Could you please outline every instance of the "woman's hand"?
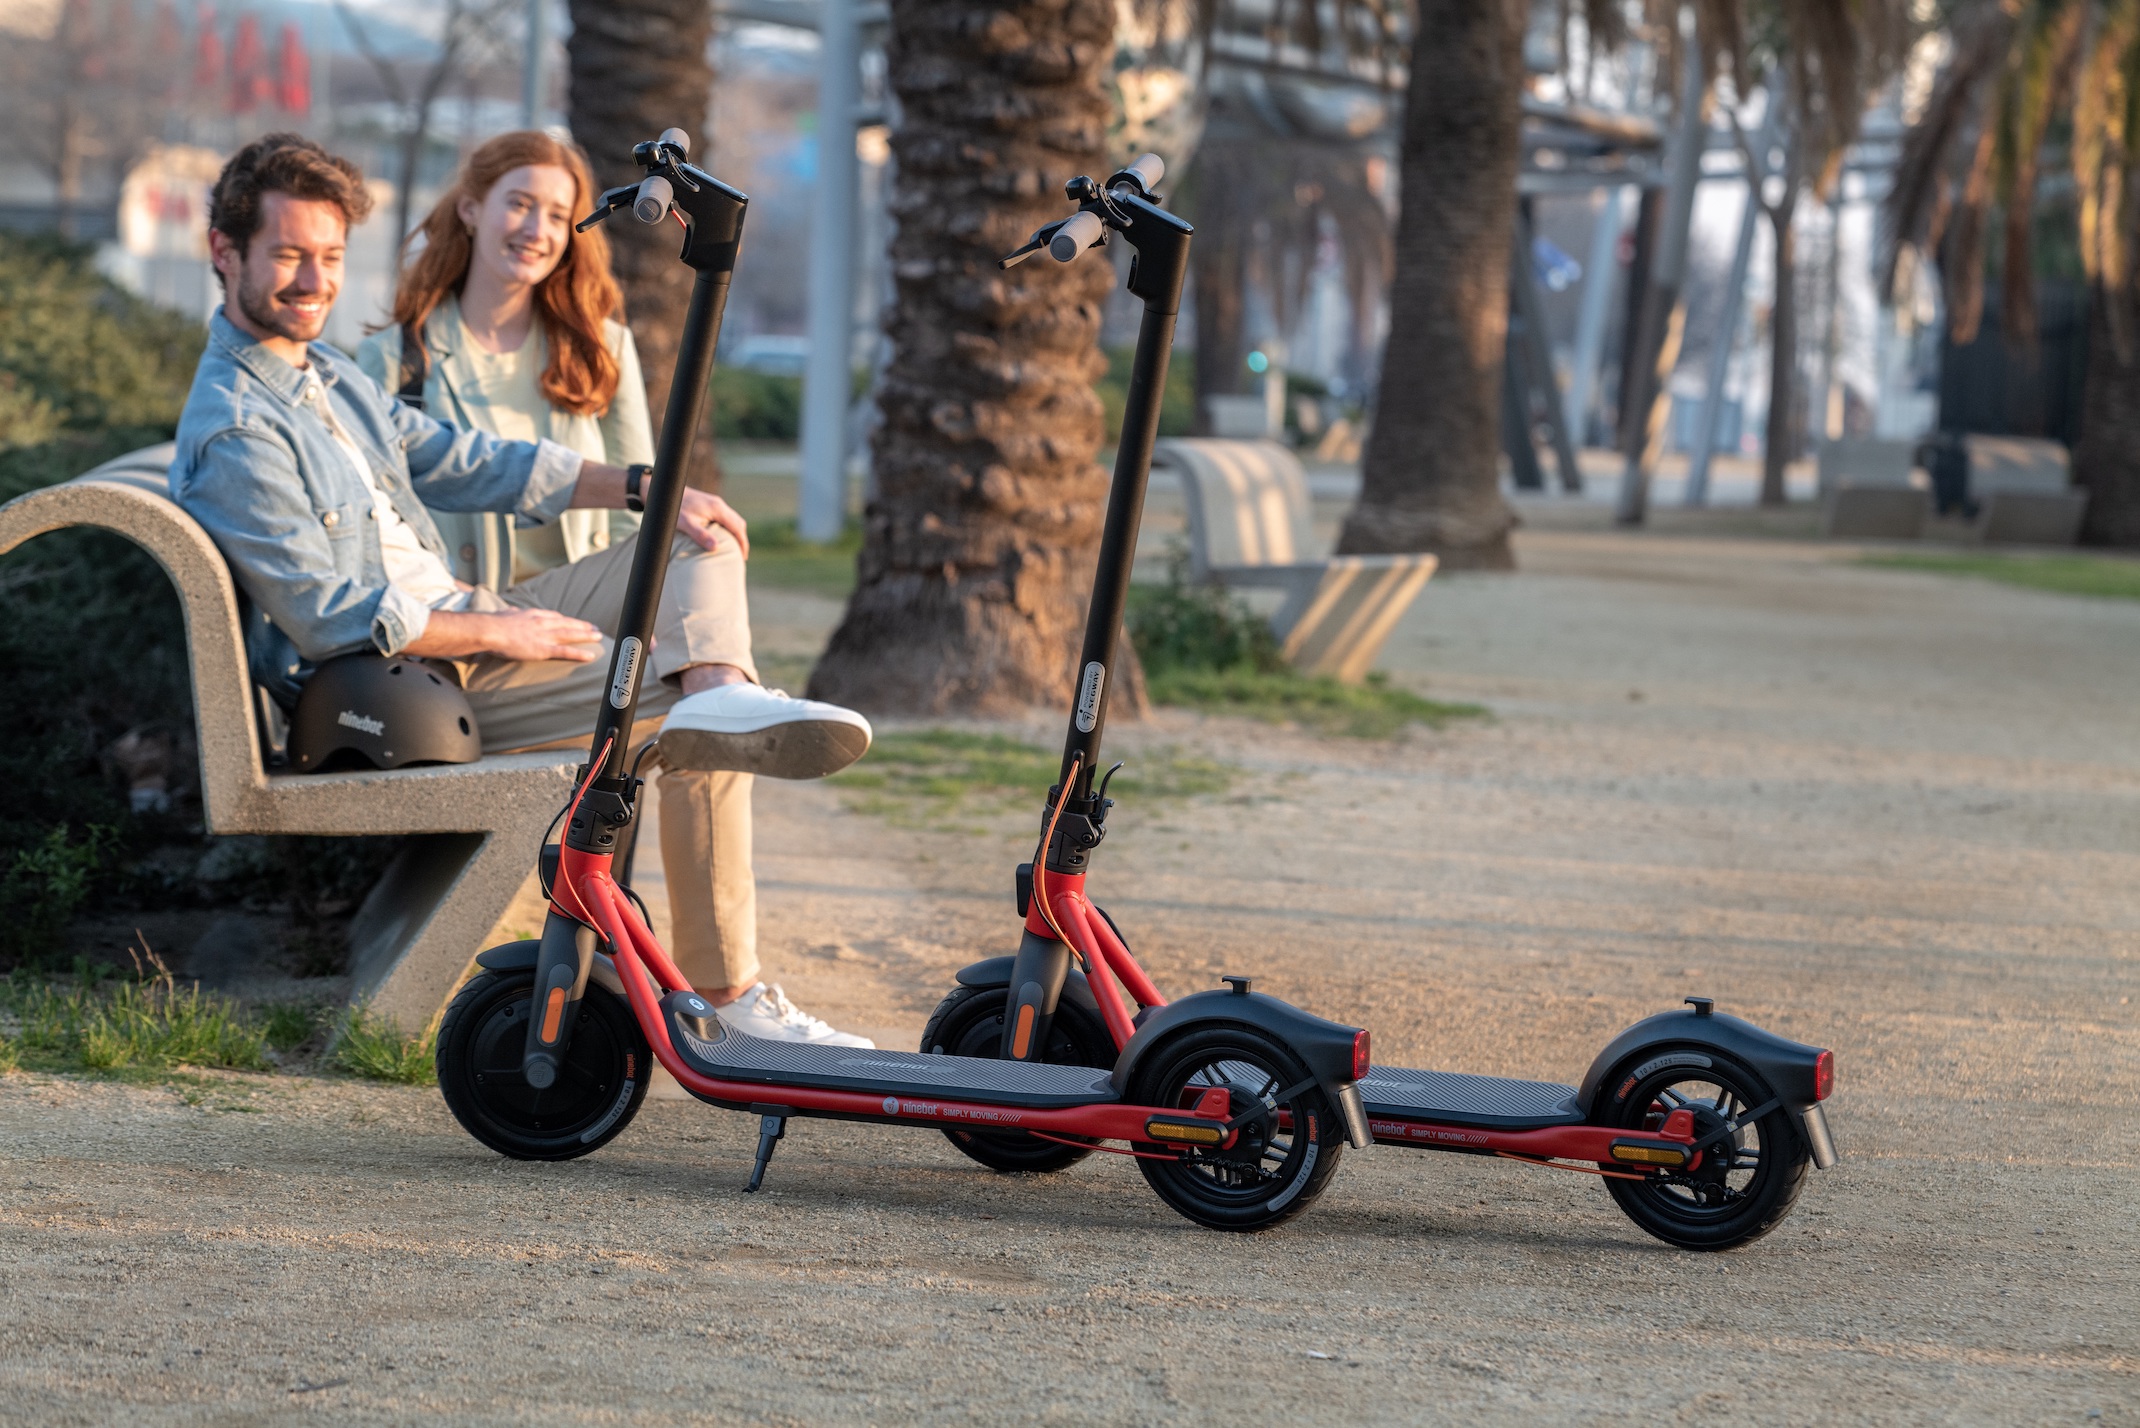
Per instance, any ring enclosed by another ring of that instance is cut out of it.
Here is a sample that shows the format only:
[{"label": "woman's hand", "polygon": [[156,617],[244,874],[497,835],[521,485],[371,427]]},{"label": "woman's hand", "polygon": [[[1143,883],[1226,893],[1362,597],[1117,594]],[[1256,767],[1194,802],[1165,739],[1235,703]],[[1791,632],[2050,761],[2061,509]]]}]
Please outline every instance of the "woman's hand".
[{"label": "woman's hand", "polygon": [[676,529],[710,552],[718,548],[720,531],[726,531],[734,540],[746,560],[749,553],[746,520],[720,497],[688,487],[684,492]]}]

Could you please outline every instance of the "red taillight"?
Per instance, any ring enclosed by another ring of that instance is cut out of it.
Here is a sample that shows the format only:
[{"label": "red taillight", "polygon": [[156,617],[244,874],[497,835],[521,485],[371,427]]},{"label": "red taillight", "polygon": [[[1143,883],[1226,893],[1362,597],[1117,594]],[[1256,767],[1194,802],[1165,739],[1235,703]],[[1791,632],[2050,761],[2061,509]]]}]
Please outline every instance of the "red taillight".
[{"label": "red taillight", "polygon": [[1814,1076],[1814,1096],[1816,1101],[1823,1101],[1828,1098],[1834,1089],[1835,1079],[1834,1053],[1830,1050],[1822,1050],[1817,1057]]},{"label": "red taillight", "polygon": [[1365,1078],[1370,1067],[1370,1043],[1369,1032],[1364,1029],[1357,1032],[1353,1044],[1352,1072],[1355,1081]]}]

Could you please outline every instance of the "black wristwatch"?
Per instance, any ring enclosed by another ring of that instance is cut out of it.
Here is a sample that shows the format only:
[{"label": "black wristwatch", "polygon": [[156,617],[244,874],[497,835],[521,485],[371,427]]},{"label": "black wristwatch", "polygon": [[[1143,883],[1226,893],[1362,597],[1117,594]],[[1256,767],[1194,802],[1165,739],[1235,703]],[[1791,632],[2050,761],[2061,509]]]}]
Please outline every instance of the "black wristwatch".
[{"label": "black wristwatch", "polygon": [[626,510],[637,513],[643,512],[645,508],[642,486],[644,481],[652,472],[652,466],[641,463],[626,467]]}]

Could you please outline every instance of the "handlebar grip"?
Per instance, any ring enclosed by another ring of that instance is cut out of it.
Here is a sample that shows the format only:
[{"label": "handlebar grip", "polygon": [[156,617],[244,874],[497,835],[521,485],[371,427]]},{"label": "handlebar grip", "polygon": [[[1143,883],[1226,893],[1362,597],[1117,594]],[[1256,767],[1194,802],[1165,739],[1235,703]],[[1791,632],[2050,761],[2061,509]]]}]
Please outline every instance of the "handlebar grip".
[{"label": "handlebar grip", "polygon": [[679,127],[670,127],[661,133],[657,142],[663,144],[672,144],[684,152],[687,157],[690,149],[690,136]]},{"label": "handlebar grip", "polygon": [[673,199],[673,188],[666,176],[652,175],[642,180],[632,210],[641,221],[651,224],[659,223],[667,214]]},{"label": "handlebar grip", "polygon": [[1088,211],[1081,211],[1064,222],[1050,240],[1049,253],[1059,262],[1068,263],[1104,236],[1107,224],[1097,215]]},{"label": "handlebar grip", "polygon": [[1147,194],[1155,191],[1164,175],[1165,167],[1163,160],[1155,153],[1147,152],[1126,167],[1126,171],[1135,175],[1141,182]]}]

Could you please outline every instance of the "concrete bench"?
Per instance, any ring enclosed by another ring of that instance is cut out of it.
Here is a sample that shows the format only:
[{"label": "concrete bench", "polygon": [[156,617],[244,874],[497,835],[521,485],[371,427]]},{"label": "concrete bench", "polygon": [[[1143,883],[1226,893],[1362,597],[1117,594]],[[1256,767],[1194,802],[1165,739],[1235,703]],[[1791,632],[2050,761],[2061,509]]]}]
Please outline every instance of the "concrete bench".
[{"label": "concrete bench", "polygon": [[376,1013],[414,1032],[435,1017],[532,869],[543,830],[569,794],[575,758],[556,752],[487,757],[474,764],[302,775],[270,772],[244,649],[239,594],[219,552],[205,531],[169,498],[166,474],[175,449],[168,444],[129,454],[68,482],[30,492],[0,507],[0,555],[47,531],[94,526],[123,535],[148,551],[170,576],[182,606],[191,668],[205,826],[213,834],[413,835],[357,912],[351,930],[353,993]]},{"label": "concrete bench", "polygon": [[1914,443],[1903,441],[1843,437],[1822,443],[1817,456],[1818,492],[1822,515],[1822,535],[1837,539],[1919,539],[1933,507],[1928,482],[1920,481],[1914,470]]},{"label": "concrete bench", "polygon": [[1967,458],[1969,498],[1979,507],[1979,536],[1988,543],[2007,544],[2072,545],[2077,539],[2090,494],[2071,485],[2070,456],[2062,443],[2043,439],[1970,435],[1964,439]]},{"label": "concrete bench", "polygon": [[1170,439],[1159,442],[1153,464],[1180,477],[1188,514],[1190,574],[1193,580],[1235,588],[1275,588],[1285,595],[1270,623],[1285,658],[1302,672],[1357,683],[1366,677],[1393,627],[1436,569],[1437,559],[1430,554],[1308,557],[1315,545],[1305,473],[1293,453],[1275,442],[1208,439]]}]

